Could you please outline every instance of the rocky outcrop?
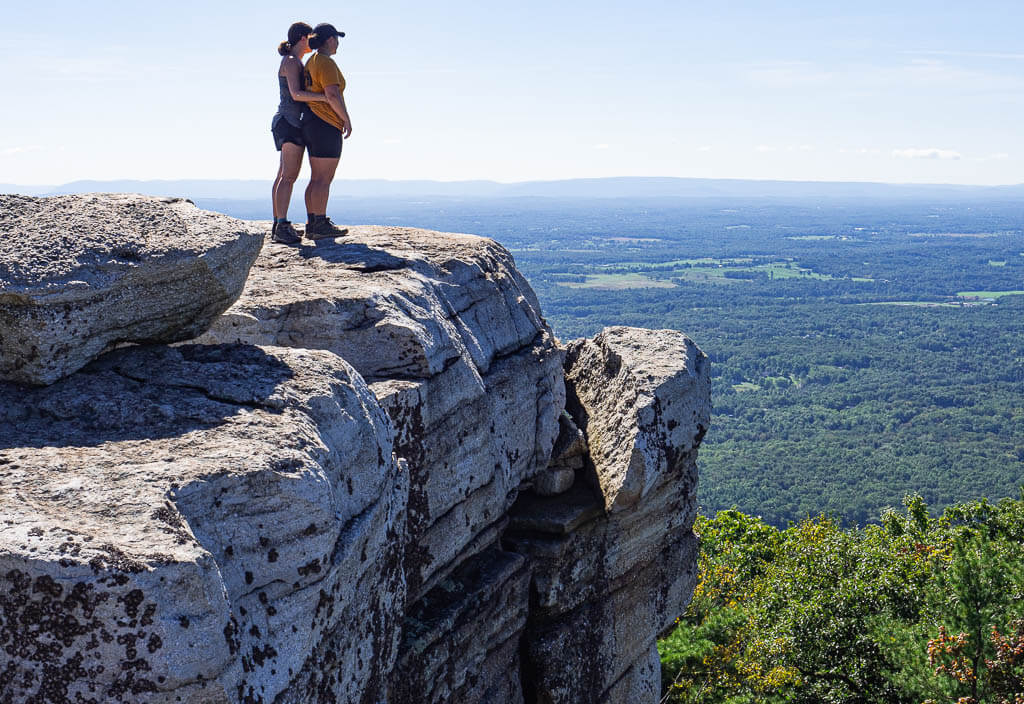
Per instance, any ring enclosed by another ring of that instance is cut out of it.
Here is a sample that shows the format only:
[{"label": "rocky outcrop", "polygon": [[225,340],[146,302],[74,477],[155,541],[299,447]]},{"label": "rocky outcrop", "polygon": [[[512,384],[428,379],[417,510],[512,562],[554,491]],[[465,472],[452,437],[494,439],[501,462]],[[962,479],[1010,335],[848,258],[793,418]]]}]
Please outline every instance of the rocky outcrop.
[{"label": "rocky outcrop", "polygon": [[565,377],[571,390],[569,410],[586,435],[598,487],[608,513],[629,510],[669,478],[676,479],[684,456],[697,448],[710,424],[710,385],[707,359],[690,339],[679,332],[639,330],[635,328],[609,327],[592,340],[578,340],[568,346]]},{"label": "rocky outcrop", "polygon": [[696,452],[710,419],[710,379],[707,359],[689,338],[678,331],[608,328],[592,340],[577,340],[567,347],[566,372],[570,412],[589,442],[589,451],[577,482],[568,494],[552,497],[522,496],[513,511],[511,525],[505,539],[507,549],[526,556],[532,566],[533,601],[523,642],[530,701],[544,704],[658,702],[660,683],[656,638],[685,610],[695,586],[697,542],[691,529],[696,515]]},{"label": "rocky outcrop", "polygon": [[341,701],[377,700],[395,655],[406,592],[401,567],[406,478],[392,458],[391,425],[358,374],[336,355],[319,351],[234,346],[121,349],[53,386],[28,391],[0,385],[0,411],[5,429],[0,450],[0,692],[4,701],[228,702],[269,701],[301,692],[301,702],[329,696]]},{"label": "rocky outcrop", "polygon": [[408,517],[410,542],[405,565],[411,595],[420,596],[473,551],[496,541],[519,486],[546,467],[558,430],[558,418],[565,401],[561,353],[541,315],[535,294],[516,269],[509,253],[492,241],[475,236],[446,234],[405,228],[360,227],[345,240],[301,248],[267,247],[255,265],[242,297],[198,342],[240,342],[330,350],[350,362],[368,383],[396,426],[396,452],[408,461],[411,486]]},{"label": "rocky outcrop", "polygon": [[348,238],[293,248],[268,243],[254,266],[241,298],[204,335],[186,345],[119,348],[48,388],[28,389],[0,382],[0,421],[17,430],[0,443],[0,700],[98,701],[488,703],[657,702],[658,666],[655,638],[685,607],[694,586],[695,451],[708,423],[707,363],[692,342],[679,333],[618,328],[560,349],[507,251],[483,238],[396,228],[355,228]]},{"label": "rocky outcrop", "polygon": [[5,243],[0,249],[0,379],[30,384],[48,384],[77,370],[120,342],[172,342],[196,337],[238,297],[263,240],[262,228],[223,215],[200,211],[190,201],[139,196],[96,194],[47,198],[0,195],[0,235]]}]

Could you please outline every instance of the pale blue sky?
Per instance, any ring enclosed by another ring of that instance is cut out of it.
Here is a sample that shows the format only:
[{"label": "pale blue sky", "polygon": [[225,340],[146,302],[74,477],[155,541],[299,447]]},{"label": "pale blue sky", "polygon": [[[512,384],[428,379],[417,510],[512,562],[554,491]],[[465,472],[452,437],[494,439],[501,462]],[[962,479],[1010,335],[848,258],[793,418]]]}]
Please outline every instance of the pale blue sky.
[{"label": "pale blue sky", "polygon": [[666,176],[1003,184],[1024,182],[1024,2],[984,0],[945,7],[933,1],[779,2],[681,0],[472,2],[465,0],[327,3],[177,2],[131,6],[100,0],[91,2],[23,2],[4,5],[0,27],[0,70],[6,78],[0,121],[0,183],[49,184],[79,179],[272,178],[277,162],[268,127],[276,105],[276,46],[293,20],[332,22],[348,33],[337,59],[350,84],[346,95],[354,125],[338,178],[523,180],[610,176]]}]

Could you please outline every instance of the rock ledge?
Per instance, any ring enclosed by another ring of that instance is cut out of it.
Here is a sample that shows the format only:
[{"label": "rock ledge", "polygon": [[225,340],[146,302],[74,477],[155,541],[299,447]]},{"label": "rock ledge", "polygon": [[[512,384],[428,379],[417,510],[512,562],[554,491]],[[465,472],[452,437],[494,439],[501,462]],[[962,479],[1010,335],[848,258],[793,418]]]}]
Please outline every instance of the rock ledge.
[{"label": "rock ledge", "polygon": [[0,250],[0,379],[29,384],[48,384],[73,372],[121,342],[173,342],[198,336],[237,299],[263,241],[263,227],[218,214],[200,211],[190,201],[133,195],[95,194],[46,198],[0,195],[0,234],[5,244]]}]

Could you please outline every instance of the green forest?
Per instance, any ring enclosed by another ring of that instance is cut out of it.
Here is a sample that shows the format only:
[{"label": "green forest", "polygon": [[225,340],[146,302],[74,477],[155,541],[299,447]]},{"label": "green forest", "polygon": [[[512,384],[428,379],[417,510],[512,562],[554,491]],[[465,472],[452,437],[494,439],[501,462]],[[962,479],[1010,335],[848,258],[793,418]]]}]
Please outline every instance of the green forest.
[{"label": "green forest", "polygon": [[[713,360],[713,426],[699,452],[701,506],[707,515],[732,506],[760,516],[776,526],[824,511],[849,524],[876,520],[884,507],[897,506],[905,494],[917,492],[938,508],[966,499],[1012,495],[1024,478],[1024,340],[1019,333],[1024,303],[1019,295],[987,306],[938,308],[771,301],[739,301],[726,318],[720,305],[701,306],[702,291],[683,301],[663,302],[636,295],[629,313],[607,314],[618,324],[678,328],[693,336]],[[621,292],[606,305],[620,309],[633,292]],[[591,298],[589,309],[601,309]],[[558,330],[567,325],[555,317]]]},{"label": "green forest", "polygon": [[562,340],[591,335],[608,325],[671,328],[688,333],[713,361],[713,424],[700,450],[700,506],[706,516],[731,507],[759,517],[777,528],[823,512],[848,527],[876,521],[884,509],[898,506],[906,494],[919,494],[935,511],[964,500],[1013,496],[1024,481],[1024,237],[1020,227],[1024,214],[1019,204],[764,204],[678,205],[675,210],[662,203],[625,207],[618,213],[582,209],[573,217],[563,213],[556,227],[512,228],[503,238],[538,293],[549,321]]}]

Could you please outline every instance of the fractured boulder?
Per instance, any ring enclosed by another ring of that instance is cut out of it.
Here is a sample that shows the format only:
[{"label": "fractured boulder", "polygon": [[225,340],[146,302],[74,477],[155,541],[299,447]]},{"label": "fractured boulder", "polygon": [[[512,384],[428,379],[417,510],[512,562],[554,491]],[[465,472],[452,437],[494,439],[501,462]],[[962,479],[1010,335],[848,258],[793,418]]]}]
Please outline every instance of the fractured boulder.
[{"label": "fractured boulder", "polygon": [[575,340],[567,346],[566,381],[569,396],[568,409],[586,435],[595,476],[607,511],[616,512],[630,508],[677,470],[679,459],[700,444],[709,425],[710,413],[710,379],[707,358],[687,336],[674,330],[651,330],[623,327],[608,327],[592,339]]},{"label": "fractured boulder", "polygon": [[570,491],[554,496],[521,495],[512,512],[503,547],[527,557],[532,567],[530,616],[522,639],[527,704],[618,704],[622,702],[658,702],[660,686],[656,639],[689,604],[696,581],[697,541],[691,529],[696,516],[697,449],[709,424],[710,402],[709,366],[705,355],[681,332],[609,327],[591,340],[577,340],[569,344],[566,357],[567,407],[589,443],[589,451]]}]

